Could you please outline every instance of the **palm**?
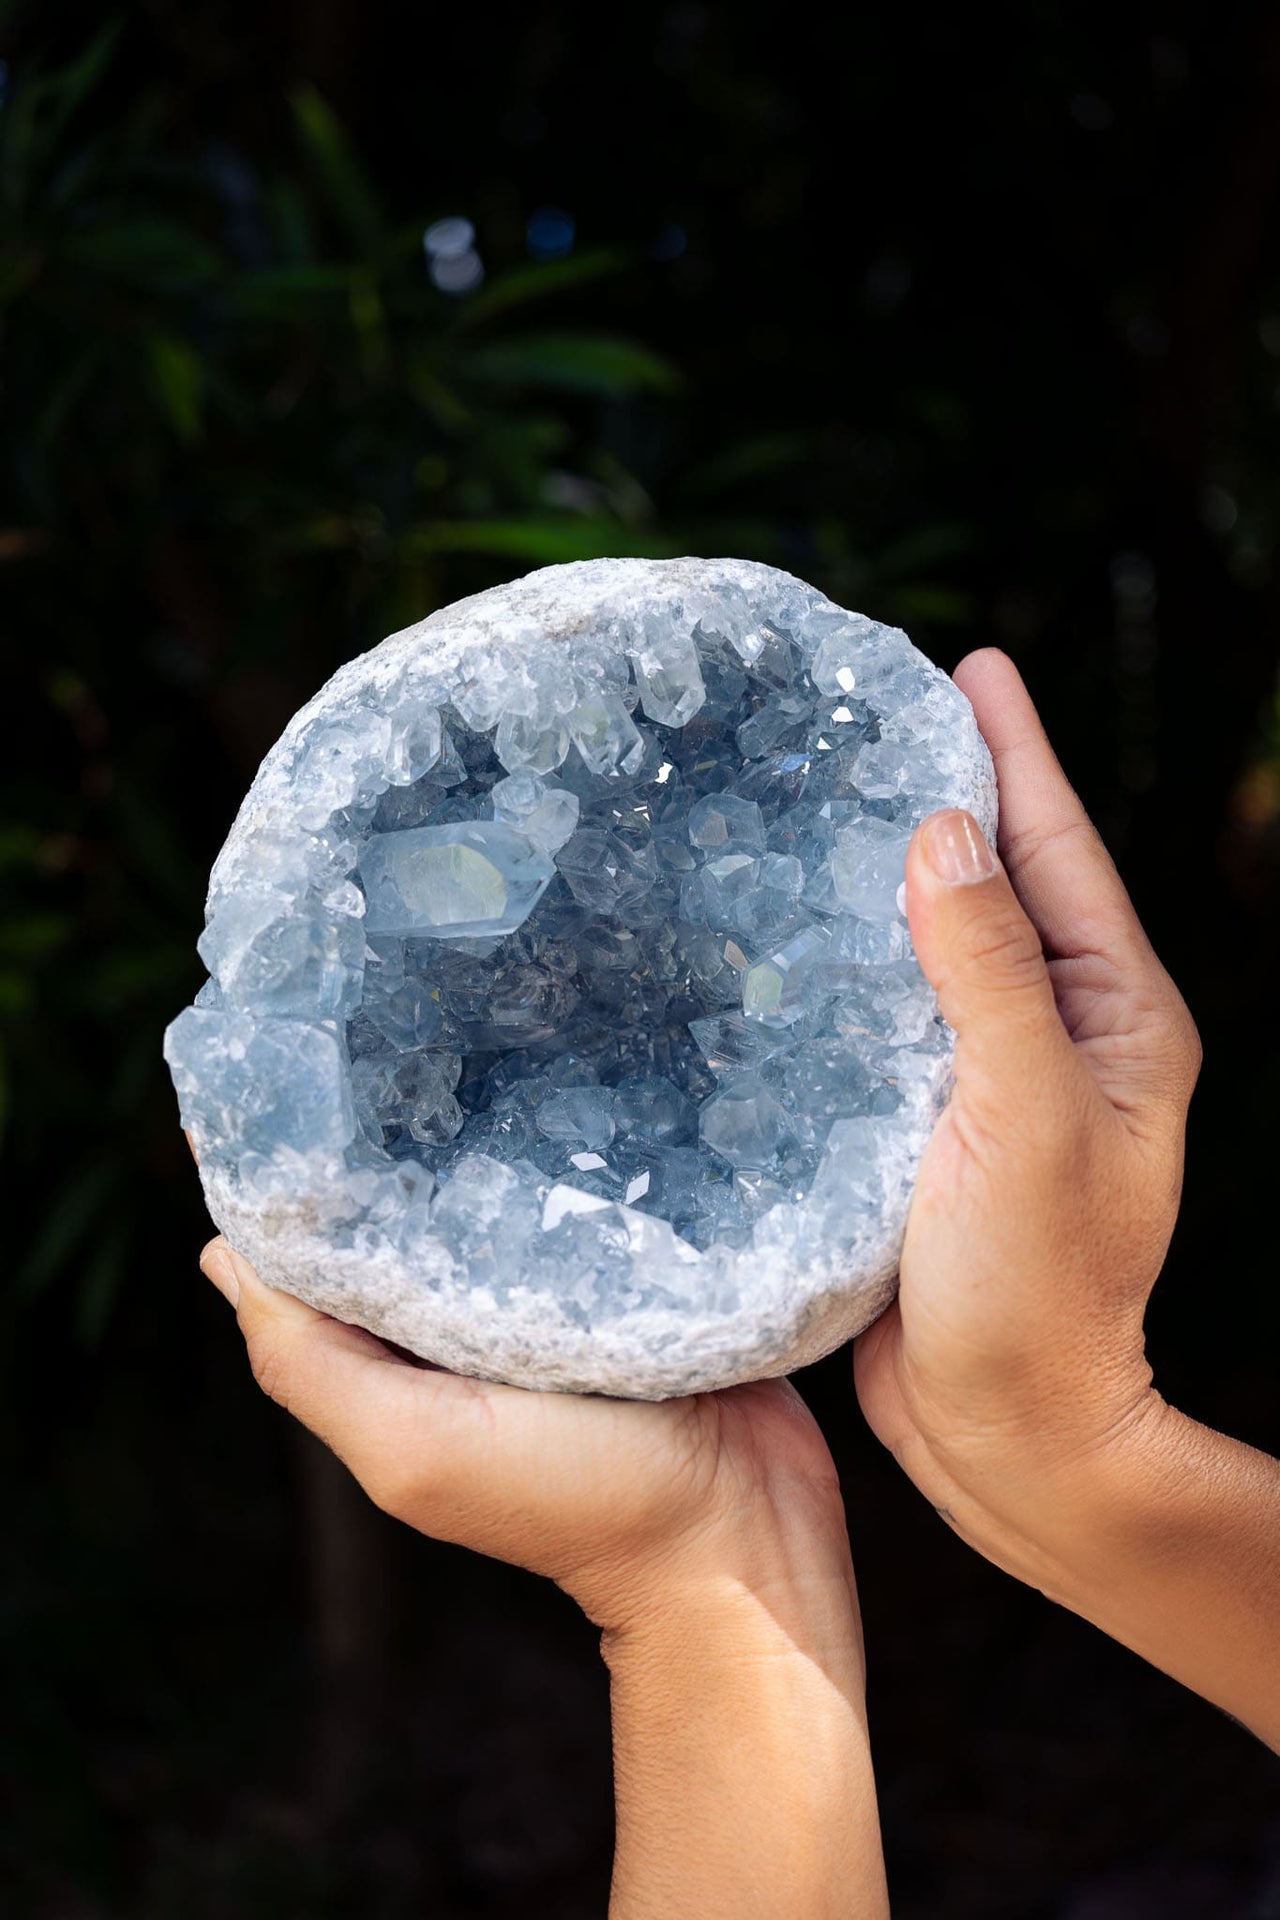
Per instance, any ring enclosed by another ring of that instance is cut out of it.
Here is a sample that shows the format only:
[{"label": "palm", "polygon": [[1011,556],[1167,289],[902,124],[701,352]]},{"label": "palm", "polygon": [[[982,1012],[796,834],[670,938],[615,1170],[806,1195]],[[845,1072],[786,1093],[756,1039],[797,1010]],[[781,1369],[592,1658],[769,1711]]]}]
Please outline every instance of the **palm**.
[{"label": "palm", "polygon": [[246,1264],[217,1241],[204,1251],[205,1270],[233,1296],[258,1383],[328,1443],[380,1506],[422,1530],[554,1577],[600,1618],[611,1606],[611,1581],[641,1558],[649,1565],[714,1546],[717,1532],[774,1512],[842,1524],[835,1471],[817,1425],[790,1384],[776,1379],[661,1403],[535,1392],[445,1373],[392,1350],[363,1330],[338,1322],[263,1284]]},{"label": "palm", "polygon": [[[487,1478],[473,1478],[482,1499],[471,1504],[467,1545],[484,1546],[477,1528],[504,1541],[503,1553],[563,1581],[573,1576],[561,1555],[577,1556],[586,1541],[591,1556],[603,1561],[642,1546],[650,1558],[761,1502],[788,1508],[839,1504],[837,1476],[818,1425],[788,1380],[759,1380],[743,1386],[656,1404],[561,1394],[532,1394],[508,1385],[481,1388],[502,1456]],[[516,1529],[522,1537],[521,1551],[511,1552]],[[419,1374],[414,1384],[431,1384]]]}]

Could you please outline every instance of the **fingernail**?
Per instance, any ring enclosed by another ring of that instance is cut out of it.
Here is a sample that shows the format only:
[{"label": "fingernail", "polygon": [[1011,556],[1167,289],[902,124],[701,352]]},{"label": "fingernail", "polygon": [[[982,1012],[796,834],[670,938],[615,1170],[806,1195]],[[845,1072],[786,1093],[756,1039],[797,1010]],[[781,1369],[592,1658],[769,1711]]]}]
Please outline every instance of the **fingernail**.
[{"label": "fingernail", "polygon": [[948,885],[966,885],[980,882],[992,876],[997,870],[996,857],[975,821],[967,812],[952,810],[936,815],[927,821],[922,831],[922,849],[926,862],[936,877]]},{"label": "fingernail", "polygon": [[223,1295],[233,1307],[238,1306],[240,1284],[235,1265],[235,1257],[223,1239],[216,1239],[205,1247],[200,1257],[200,1266],[205,1275]]}]

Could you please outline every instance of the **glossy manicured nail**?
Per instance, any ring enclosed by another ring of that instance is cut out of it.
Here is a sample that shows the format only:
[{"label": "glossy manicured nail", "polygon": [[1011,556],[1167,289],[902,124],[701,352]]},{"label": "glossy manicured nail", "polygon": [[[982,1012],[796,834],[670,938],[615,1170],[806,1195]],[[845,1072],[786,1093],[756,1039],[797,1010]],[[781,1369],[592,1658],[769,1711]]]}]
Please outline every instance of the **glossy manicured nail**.
[{"label": "glossy manicured nail", "polygon": [[205,1247],[200,1258],[200,1266],[205,1275],[223,1295],[234,1308],[238,1305],[240,1285],[234,1256],[224,1240],[219,1237]]},{"label": "glossy manicured nail", "polygon": [[922,850],[927,864],[938,879],[951,886],[973,884],[990,878],[997,870],[996,858],[975,820],[965,811],[951,810],[929,818],[922,831]]}]

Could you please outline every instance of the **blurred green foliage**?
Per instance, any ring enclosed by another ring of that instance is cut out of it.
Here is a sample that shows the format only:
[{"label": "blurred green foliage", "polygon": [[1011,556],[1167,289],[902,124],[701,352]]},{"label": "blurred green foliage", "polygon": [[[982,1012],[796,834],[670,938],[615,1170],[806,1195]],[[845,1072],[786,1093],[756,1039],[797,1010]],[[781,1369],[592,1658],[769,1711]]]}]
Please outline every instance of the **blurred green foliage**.
[{"label": "blurred green foliage", "polygon": [[[171,1156],[174,1115],[157,1061],[161,1027],[190,990],[208,826],[191,793],[219,751],[241,766],[267,743],[257,714],[235,709],[236,687],[258,672],[300,698],[327,667],[469,585],[471,556],[533,564],[610,552],[669,553],[642,487],[591,444],[592,406],[677,388],[675,368],[642,342],[570,324],[575,291],[626,266],[616,251],[508,268],[468,300],[436,291],[426,273],[422,218],[393,221],[326,103],[308,86],[292,93],[293,159],[268,177],[225,146],[192,158],[173,137],[163,94],[147,93],[118,115],[106,101],[119,29],[110,26],[70,66],[14,73],[0,124],[0,302],[7,424],[0,541],[9,634],[21,655],[22,725],[47,756],[43,775],[20,787],[0,841],[5,916],[0,941],[1,1096],[10,1119],[9,1160],[28,1178],[68,1150],[61,1180],[15,1270],[19,1302],[74,1272],[74,1330],[91,1340],[104,1326],[158,1167]],[[10,1090],[16,1075],[25,1087],[16,1128]],[[212,717],[222,738],[199,738]]]}]

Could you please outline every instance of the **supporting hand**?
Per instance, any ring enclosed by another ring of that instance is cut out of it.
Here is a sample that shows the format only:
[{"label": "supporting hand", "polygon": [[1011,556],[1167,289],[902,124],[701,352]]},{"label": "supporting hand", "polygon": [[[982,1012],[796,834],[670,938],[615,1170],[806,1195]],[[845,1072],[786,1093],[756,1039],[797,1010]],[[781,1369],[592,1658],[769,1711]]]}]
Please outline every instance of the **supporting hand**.
[{"label": "supporting hand", "polygon": [[612,1678],[619,1824],[612,1914],[619,1920],[689,1914],[739,1920],[779,1913],[875,1920],[887,1912],[865,1719],[862,1652],[852,1567],[835,1469],[817,1427],[793,1388],[780,1380],[657,1404],[525,1391],[453,1375],[418,1363],[266,1286],[220,1239],[204,1250],[204,1270],[234,1304],[259,1385],[334,1448],[380,1507],[423,1532],[529,1568],[556,1580],[601,1627]]},{"label": "supporting hand", "polygon": [[900,1301],[858,1341],[854,1371],[868,1421],[940,1513],[988,1557],[1085,1614],[1273,1739],[1280,1735],[1280,1473],[1274,1463],[1175,1414],[1154,1391],[1144,1351],[1143,1313],[1166,1252],[1180,1197],[1185,1115],[1199,1065],[1199,1042],[1185,1005],[1151,948],[1104,846],[1060,770],[1016,670],[1000,653],[979,652],[957,671],[995,760],[1000,792],[1000,865],[968,814],[935,814],[915,835],[907,864],[907,909],[917,953],[957,1038],[954,1093],[923,1158],[902,1256]]}]

